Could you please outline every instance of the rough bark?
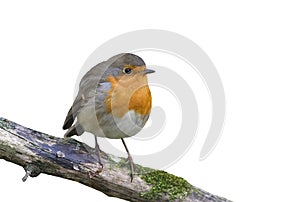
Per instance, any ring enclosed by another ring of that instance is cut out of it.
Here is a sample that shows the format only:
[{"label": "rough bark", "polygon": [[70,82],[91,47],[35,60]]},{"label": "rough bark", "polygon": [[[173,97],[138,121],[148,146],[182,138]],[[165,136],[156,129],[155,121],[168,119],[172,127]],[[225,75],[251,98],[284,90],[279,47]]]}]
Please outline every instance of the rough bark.
[{"label": "rough bark", "polygon": [[[135,174],[132,184],[130,181],[129,169],[124,158],[118,157],[103,153],[101,158],[104,166],[103,169],[99,164],[93,148],[91,148],[85,144],[72,139],[65,139],[52,136],[24,127],[6,119],[0,117],[0,159],[4,159],[7,161],[12,162],[23,167],[26,172],[23,181],[26,181],[28,176],[35,177],[42,173],[60,177],[78,182],[102,192],[109,196],[116,197],[130,201],[142,202],[143,201],[168,201],[172,200],[176,201],[221,202],[230,200],[213,195],[189,184],[184,179],[165,172],[143,167],[138,165],[135,166]],[[176,193],[172,192],[173,188],[170,189],[170,179],[175,181],[174,186]],[[157,173],[159,184],[152,183],[156,178],[150,173]],[[161,178],[166,181],[166,185],[160,185],[164,183]],[[164,193],[156,193],[157,189]],[[182,185],[182,189],[176,189]]]}]

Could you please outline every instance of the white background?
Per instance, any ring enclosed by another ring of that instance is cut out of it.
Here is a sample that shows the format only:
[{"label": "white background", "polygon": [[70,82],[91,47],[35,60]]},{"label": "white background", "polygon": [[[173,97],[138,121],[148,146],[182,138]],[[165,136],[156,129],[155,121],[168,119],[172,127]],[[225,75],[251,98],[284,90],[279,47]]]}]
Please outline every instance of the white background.
[{"label": "white background", "polygon": [[[213,153],[203,161],[198,161],[203,135],[198,136],[191,148],[182,159],[166,170],[183,177],[193,184],[212,193],[225,197],[234,201],[299,201],[300,165],[299,167],[300,142],[299,133],[300,95],[299,90],[300,62],[299,58],[300,50],[299,6],[297,1],[194,1],[177,3],[173,1],[159,1],[153,0],[148,2],[144,1],[111,1],[104,3],[97,1],[87,1],[80,3],[76,1],[53,1],[46,3],[39,1],[12,1],[0,3],[0,115],[23,125],[51,134],[62,135],[61,126],[73,98],[73,90],[78,73],[85,60],[99,45],[120,34],[130,31],[149,28],[163,29],[179,33],[193,40],[207,53],[217,68],[225,87],[227,111],[225,125],[222,137]],[[0,159],[0,201],[42,201],[66,200],[75,202],[84,201],[120,201],[77,183],[42,174],[36,178],[30,178],[25,184],[21,180],[24,174],[24,169]],[[159,97],[154,98],[156,103],[160,102]],[[129,145],[134,151],[134,144]]]}]

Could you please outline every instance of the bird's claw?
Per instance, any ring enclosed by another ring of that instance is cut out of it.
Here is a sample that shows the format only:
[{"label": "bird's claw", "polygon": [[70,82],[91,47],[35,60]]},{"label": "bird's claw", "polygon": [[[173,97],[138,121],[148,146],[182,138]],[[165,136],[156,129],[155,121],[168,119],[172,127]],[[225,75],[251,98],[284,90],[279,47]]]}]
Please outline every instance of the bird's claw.
[{"label": "bird's claw", "polygon": [[125,161],[129,163],[130,168],[130,172],[131,182],[133,181],[134,165],[131,155],[130,157],[129,155]]}]

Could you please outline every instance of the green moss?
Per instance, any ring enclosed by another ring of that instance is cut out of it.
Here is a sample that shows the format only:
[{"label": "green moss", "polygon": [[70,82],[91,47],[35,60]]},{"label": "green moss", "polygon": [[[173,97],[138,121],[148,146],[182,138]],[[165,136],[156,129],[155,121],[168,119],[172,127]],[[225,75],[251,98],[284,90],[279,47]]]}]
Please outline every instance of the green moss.
[{"label": "green moss", "polygon": [[168,196],[170,201],[174,201],[175,199],[179,199],[181,202],[187,196],[190,194],[192,186],[184,179],[173,175],[163,171],[156,170],[156,171],[141,175],[141,177],[147,184],[151,185],[151,189],[147,192],[143,193],[141,193],[142,196],[149,200],[156,200],[160,198],[164,195]]},{"label": "green moss", "polygon": [[142,176],[155,171],[154,169],[148,167],[144,167],[140,165],[136,164],[134,166],[135,173],[140,176]]},{"label": "green moss", "polygon": [[[178,199],[181,201],[187,197],[190,194],[192,189],[192,185],[191,185],[184,179],[168,173],[164,171],[156,170],[151,168],[145,167],[135,164],[134,166],[134,170],[135,175],[137,175],[147,183],[151,186],[150,191],[141,193],[141,196],[151,201],[158,200],[164,196],[168,196],[169,201],[175,201],[173,200]],[[110,169],[118,168],[125,169],[129,171],[129,164],[125,158],[115,157],[109,155]]]}]

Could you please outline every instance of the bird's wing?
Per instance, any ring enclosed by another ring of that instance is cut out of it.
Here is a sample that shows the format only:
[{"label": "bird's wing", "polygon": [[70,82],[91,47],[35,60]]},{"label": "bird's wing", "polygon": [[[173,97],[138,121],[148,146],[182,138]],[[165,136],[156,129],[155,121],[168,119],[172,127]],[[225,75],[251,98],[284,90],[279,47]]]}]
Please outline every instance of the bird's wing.
[{"label": "bird's wing", "polygon": [[79,91],[76,98],[73,103],[73,104],[69,110],[64,123],[63,125],[63,129],[65,130],[70,128],[73,124],[76,117],[81,108],[88,99],[94,99],[95,94],[97,86],[98,86],[102,79],[102,75],[103,75],[107,68],[107,66],[106,62],[103,62],[98,64],[89,70],[83,77],[79,85]]},{"label": "bird's wing", "polygon": [[64,123],[63,125],[63,129],[65,130],[70,128],[73,124],[74,120],[78,113],[82,105],[82,101],[83,101],[81,96],[77,95],[77,96],[73,104],[69,110]]}]

